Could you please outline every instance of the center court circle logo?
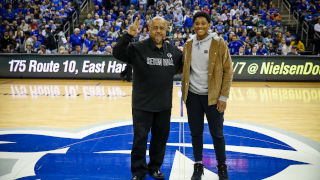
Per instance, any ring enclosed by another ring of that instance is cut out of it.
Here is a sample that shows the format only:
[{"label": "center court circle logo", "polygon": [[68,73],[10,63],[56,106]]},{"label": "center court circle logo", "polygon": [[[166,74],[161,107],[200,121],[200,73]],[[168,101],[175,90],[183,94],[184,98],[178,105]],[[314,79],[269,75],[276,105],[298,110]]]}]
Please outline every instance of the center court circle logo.
[{"label": "center court circle logo", "polygon": [[[0,179],[121,179],[131,179],[130,164],[130,155],[133,137],[131,120],[122,120],[114,122],[105,123],[79,129],[74,131],[66,130],[13,129],[0,131],[0,157],[4,168],[0,173]],[[319,179],[320,150],[283,132],[241,122],[226,120],[224,130],[226,139],[227,161],[230,179],[302,179],[308,173],[308,179]],[[168,180],[190,179],[193,169],[193,158],[189,128],[186,120],[173,118],[164,161],[162,169]],[[218,179],[213,146],[207,124],[205,124],[204,139],[203,162],[205,166],[205,174],[203,179]]]}]

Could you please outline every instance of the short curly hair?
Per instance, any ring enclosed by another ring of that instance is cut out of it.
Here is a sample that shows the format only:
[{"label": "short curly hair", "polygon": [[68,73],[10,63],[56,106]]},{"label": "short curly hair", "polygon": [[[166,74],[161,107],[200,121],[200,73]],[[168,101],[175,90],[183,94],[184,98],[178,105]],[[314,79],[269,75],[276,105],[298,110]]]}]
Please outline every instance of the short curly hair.
[{"label": "short curly hair", "polygon": [[209,22],[207,23],[210,23],[210,17],[207,13],[203,12],[197,12],[193,17],[193,24],[195,22],[196,18],[201,17],[207,18],[205,19]]}]

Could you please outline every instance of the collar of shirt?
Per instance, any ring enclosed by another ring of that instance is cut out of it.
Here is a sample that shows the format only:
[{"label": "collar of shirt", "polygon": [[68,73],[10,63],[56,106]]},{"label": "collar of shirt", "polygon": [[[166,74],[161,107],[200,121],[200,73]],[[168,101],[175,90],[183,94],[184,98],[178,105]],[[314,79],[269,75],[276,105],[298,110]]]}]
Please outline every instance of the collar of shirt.
[{"label": "collar of shirt", "polygon": [[157,47],[153,41],[151,37],[147,39],[148,43],[150,46],[152,50],[165,51],[167,50],[167,45],[163,40],[163,46],[160,48]]}]

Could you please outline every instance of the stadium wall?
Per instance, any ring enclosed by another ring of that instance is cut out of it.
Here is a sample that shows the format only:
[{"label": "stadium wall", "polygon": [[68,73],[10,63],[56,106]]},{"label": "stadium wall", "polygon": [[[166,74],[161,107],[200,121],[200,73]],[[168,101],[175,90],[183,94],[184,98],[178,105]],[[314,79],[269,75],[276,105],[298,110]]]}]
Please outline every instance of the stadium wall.
[{"label": "stadium wall", "polygon": [[[0,54],[0,78],[53,78],[76,79],[120,79],[119,73],[123,71],[126,65],[125,63],[117,60],[112,56],[104,55],[46,55],[24,54]],[[316,56],[232,56],[234,72],[234,81],[320,81],[320,57]],[[181,75],[176,75],[174,80],[180,80]]]}]

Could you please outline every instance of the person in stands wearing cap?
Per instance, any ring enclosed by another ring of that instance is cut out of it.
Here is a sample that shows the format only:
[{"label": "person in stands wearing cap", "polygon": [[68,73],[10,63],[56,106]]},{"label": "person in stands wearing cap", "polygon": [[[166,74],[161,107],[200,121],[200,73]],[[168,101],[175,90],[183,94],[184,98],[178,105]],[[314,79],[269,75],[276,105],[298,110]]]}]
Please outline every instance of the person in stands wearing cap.
[{"label": "person in stands wearing cap", "polygon": [[52,52],[52,53],[56,53],[57,51],[57,45],[54,37],[51,31],[51,29],[48,24],[47,26],[46,24],[45,29],[46,33],[45,38],[46,38],[45,43],[46,48]]},{"label": "person in stands wearing cap", "polygon": [[290,53],[289,51],[287,55],[301,55],[298,53],[298,49],[297,46],[292,46]]},{"label": "person in stands wearing cap", "polygon": [[294,46],[297,47],[298,52],[305,51],[305,47],[302,41],[301,41],[299,36],[298,36],[291,42],[290,46],[291,45],[293,48]]}]

